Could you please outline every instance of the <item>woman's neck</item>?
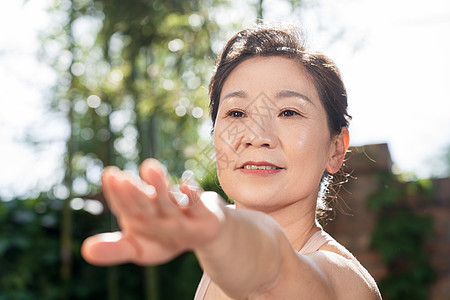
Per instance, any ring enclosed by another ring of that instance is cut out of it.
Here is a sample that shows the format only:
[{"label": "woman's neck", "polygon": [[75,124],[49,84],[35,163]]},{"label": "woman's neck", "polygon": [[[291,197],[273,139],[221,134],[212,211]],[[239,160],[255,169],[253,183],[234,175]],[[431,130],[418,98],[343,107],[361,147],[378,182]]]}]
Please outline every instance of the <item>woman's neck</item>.
[{"label": "woman's neck", "polygon": [[[320,228],[315,219],[315,202],[313,207],[310,201],[298,201],[287,206],[271,211],[265,211],[265,213],[269,215],[281,225],[289,240],[293,248],[297,250],[301,249],[311,236],[315,232]],[[246,209],[248,208],[236,202],[236,208],[242,208]]]}]

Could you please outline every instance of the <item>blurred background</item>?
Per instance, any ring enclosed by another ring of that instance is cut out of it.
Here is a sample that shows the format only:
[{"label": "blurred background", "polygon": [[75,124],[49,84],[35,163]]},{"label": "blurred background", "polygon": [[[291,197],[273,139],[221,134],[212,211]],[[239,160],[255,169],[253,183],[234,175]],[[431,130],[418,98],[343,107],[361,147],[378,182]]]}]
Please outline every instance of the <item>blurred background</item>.
[{"label": "blurred background", "polygon": [[330,56],[339,66],[348,90],[350,113],[353,117],[350,128],[352,148],[347,164],[352,179],[338,193],[340,207],[333,222],[324,223],[325,228],[353,252],[377,279],[385,299],[450,299],[450,116],[450,101],[447,90],[450,65],[450,2],[443,0],[420,1],[320,0],[248,0],[130,1],[106,0],[30,0],[26,1],[1,1],[0,9],[0,299],[192,299],[202,272],[191,252],[164,266],[146,268],[132,265],[104,268],[89,266],[80,256],[80,243],[89,235],[119,228],[106,206],[100,187],[100,176],[105,165],[114,165],[136,172],[141,161],[148,157],[156,157],[166,164],[174,180],[190,169],[204,188],[220,191],[215,174],[208,116],[207,85],[215,60],[226,40],[241,28],[255,23],[257,19],[294,22],[304,26],[310,46]]}]

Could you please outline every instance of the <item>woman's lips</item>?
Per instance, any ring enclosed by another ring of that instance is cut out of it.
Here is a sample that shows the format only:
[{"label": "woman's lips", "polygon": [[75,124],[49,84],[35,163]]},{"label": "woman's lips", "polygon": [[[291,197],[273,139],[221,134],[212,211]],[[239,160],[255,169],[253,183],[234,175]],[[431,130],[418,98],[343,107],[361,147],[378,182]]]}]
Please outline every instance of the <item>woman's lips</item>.
[{"label": "woman's lips", "polygon": [[256,162],[250,161],[243,163],[240,168],[238,168],[242,173],[246,174],[250,174],[264,176],[276,174],[282,171],[284,168],[281,167],[271,163],[263,161]]},{"label": "woman's lips", "polygon": [[276,169],[281,169],[279,168],[274,166],[268,165],[260,165],[262,166],[254,165],[244,165],[243,169],[261,170]]}]

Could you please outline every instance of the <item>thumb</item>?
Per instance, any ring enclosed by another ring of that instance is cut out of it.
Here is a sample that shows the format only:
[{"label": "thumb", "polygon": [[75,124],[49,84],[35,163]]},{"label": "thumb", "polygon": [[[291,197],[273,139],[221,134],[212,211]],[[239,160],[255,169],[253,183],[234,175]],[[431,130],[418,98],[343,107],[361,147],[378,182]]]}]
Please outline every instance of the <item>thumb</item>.
[{"label": "thumb", "polygon": [[138,256],[138,248],[135,247],[130,239],[124,239],[121,232],[112,232],[110,233],[104,233],[95,235],[88,238],[83,242],[81,249],[81,253],[83,257],[88,263],[99,266],[107,266],[126,263],[131,261]]}]

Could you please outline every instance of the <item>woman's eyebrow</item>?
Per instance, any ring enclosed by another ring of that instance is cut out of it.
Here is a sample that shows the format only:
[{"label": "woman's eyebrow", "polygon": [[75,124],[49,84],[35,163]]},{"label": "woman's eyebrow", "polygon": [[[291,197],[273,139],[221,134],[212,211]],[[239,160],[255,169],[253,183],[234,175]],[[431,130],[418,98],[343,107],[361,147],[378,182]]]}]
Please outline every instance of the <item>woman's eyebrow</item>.
[{"label": "woman's eyebrow", "polygon": [[282,90],[278,92],[277,92],[275,96],[277,98],[287,98],[291,97],[300,98],[305,100],[309,102],[314,105],[313,101],[307,96],[301,93],[295,91],[289,90]]},{"label": "woman's eyebrow", "polygon": [[245,98],[247,97],[247,93],[241,90],[237,90],[239,91],[234,91],[229,93],[222,98],[222,101],[227,100],[225,99],[235,97],[240,98]]}]

